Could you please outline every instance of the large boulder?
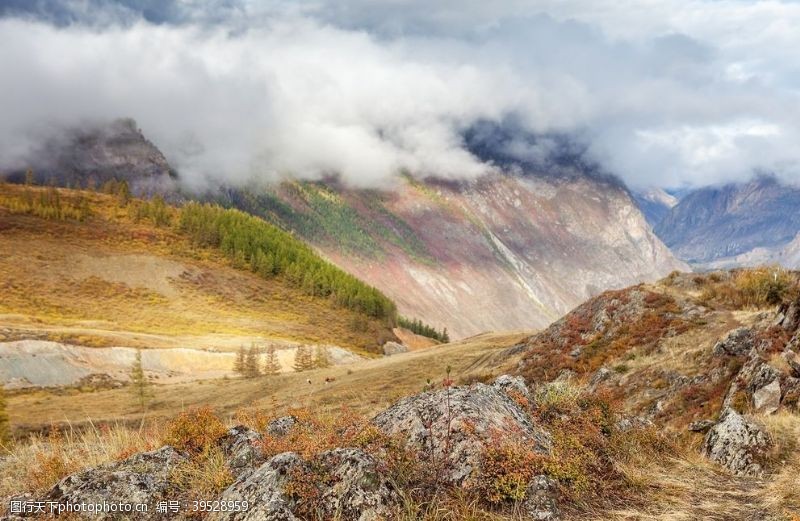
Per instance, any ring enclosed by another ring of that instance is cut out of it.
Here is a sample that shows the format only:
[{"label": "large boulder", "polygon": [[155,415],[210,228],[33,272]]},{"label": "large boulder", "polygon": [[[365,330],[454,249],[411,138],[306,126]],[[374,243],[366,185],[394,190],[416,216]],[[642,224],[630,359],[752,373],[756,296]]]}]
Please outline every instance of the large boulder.
[{"label": "large boulder", "polygon": [[172,470],[187,458],[171,447],[165,446],[158,450],[137,454],[121,461],[92,468],[64,478],[50,490],[42,500],[74,505],[104,504],[147,505],[147,511],[129,514],[117,512],[84,513],[85,517],[101,520],[126,518],[147,519],[160,519],[168,517],[157,512],[156,503],[167,498],[170,486],[169,477]]},{"label": "large boulder", "polygon": [[432,462],[446,462],[444,476],[452,483],[461,484],[475,471],[479,470],[485,446],[503,435],[527,442],[535,450],[548,453],[551,442],[548,434],[534,424],[532,419],[523,406],[512,398],[506,390],[512,390],[523,395],[527,394],[527,387],[521,392],[519,386],[522,382],[501,377],[495,385],[475,384],[468,386],[447,388],[423,393],[403,399],[375,417],[372,422],[386,434],[403,438],[407,448]]},{"label": "large boulder", "polygon": [[732,331],[722,340],[718,342],[713,349],[713,353],[716,355],[741,356],[746,355],[752,351],[756,344],[756,337],[755,333],[751,328],[741,327]]},{"label": "large boulder", "polygon": [[552,479],[544,475],[537,475],[529,484],[526,490],[526,495],[521,507],[522,512],[526,515],[526,519],[538,521],[556,521],[560,519],[560,510],[558,506],[558,495],[556,482]]},{"label": "large boulder", "polygon": [[257,444],[263,437],[257,432],[242,425],[231,428],[224,437],[220,441],[220,445],[225,454],[229,466],[234,476],[237,476],[243,472],[253,468],[262,462],[261,452],[257,446]]},{"label": "large boulder", "polygon": [[760,388],[753,393],[753,405],[756,412],[761,412],[767,414],[771,414],[775,412],[779,409],[781,402],[781,388],[779,379],[777,378]]},{"label": "large boulder", "polygon": [[313,476],[315,472],[324,475],[326,479],[305,483],[318,489],[318,516],[323,519],[339,519],[343,521],[375,521],[389,518],[392,507],[399,501],[399,496],[388,481],[380,475],[375,458],[359,449],[343,448],[324,452],[308,463],[295,453],[280,453],[251,473],[243,475],[222,493],[220,500],[226,502],[248,502],[248,509],[237,512],[214,512],[206,518],[211,521],[256,521],[292,521],[298,519],[296,512],[302,506],[297,498],[292,495],[289,486],[293,479],[309,479],[304,473]]},{"label": "large boulder", "polygon": [[762,476],[765,472],[763,461],[766,453],[771,446],[770,437],[763,427],[751,420],[744,417],[731,408],[726,408],[718,423],[709,430],[706,436],[702,450],[704,455],[716,462],[724,466],[737,475],[750,476]]}]

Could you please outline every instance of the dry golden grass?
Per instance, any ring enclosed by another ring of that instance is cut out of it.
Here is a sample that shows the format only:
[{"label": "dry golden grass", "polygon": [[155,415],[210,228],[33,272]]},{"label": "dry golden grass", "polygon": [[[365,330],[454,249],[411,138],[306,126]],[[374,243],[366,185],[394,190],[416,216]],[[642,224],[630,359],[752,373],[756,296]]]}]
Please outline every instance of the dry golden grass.
[{"label": "dry golden grass", "polygon": [[324,299],[310,297],[279,279],[265,280],[247,271],[234,269],[218,251],[192,247],[187,239],[168,228],[134,222],[113,196],[59,189],[63,202],[79,197],[88,202],[93,214],[83,221],[46,219],[13,211],[12,201],[24,194],[25,187],[3,184],[0,193],[0,289],[0,325],[12,330],[4,335],[6,340],[35,335],[48,339],[73,342],[91,346],[124,345],[135,347],[171,347],[177,345],[234,350],[242,342],[230,340],[275,338],[318,343],[330,343],[350,348],[376,350],[379,336],[390,334],[384,323],[367,320]]},{"label": "dry golden grass", "polygon": [[[452,365],[454,375],[461,378],[470,375],[500,374],[503,369],[487,362],[487,355],[498,352],[526,337],[529,333],[483,334],[465,341],[348,365],[253,379],[226,379],[153,386],[154,398],[149,406],[148,417],[171,417],[192,406],[207,404],[228,415],[244,407],[252,406],[272,412],[302,407],[337,408],[344,405],[360,413],[371,414],[407,395],[422,390],[427,379],[439,379],[447,367]],[[52,424],[80,423],[89,418],[105,422],[137,422],[141,416],[128,388],[87,392],[76,390],[39,390],[11,393],[8,397],[8,409],[12,427],[18,433],[43,429]],[[325,378],[335,379],[326,385]]]}]

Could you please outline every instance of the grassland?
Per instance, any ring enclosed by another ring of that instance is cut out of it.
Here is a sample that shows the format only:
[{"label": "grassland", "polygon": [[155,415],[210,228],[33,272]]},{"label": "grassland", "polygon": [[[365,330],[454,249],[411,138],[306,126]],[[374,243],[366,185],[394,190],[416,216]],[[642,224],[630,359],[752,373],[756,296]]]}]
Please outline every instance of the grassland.
[{"label": "grassland", "polygon": [[376,350],[381,340],[391,335],[385,321],[368,319],[326,299],[309,296],[278,277],[266,280],[246,270],[237,269],[217,250],[192,246],[188,239],[169,227],[159,227],[147,222],[135,222],[129,210],[119,204],[116,198],[103,194],[58,189],[65,206],[79,202],[91,210],[82,221],[75,219],[54,220],[19,212],[16,207],[27,189],[36,193],[46,190],[5,184],[0,187],[0,292],[0,339],[8,340],[31,336],[92,346],[125,345],[136,347],[172,347],[177,345],[230,350],[251,339],[273,339],[334,344],[362,351]]}]

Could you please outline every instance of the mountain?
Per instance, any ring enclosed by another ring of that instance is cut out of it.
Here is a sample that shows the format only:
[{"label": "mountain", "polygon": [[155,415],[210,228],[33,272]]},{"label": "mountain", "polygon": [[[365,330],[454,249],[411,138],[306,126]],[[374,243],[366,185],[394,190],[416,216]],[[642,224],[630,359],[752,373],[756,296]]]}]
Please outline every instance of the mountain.
[{"label": "mountain", "polygon": [[644,191],[633,191],[632,193],[635,201],[650,225],[655,228],[678,202],[678,198],[659,188],[652,188]]},{"label": "mountain", "polygon": [[494,174],[469,182],[421,181],[405,175],[391,191],[351,190],[332,181],[314,183],[288,182],[256,194],[230,193],[229,203],[278,223],[305,238],[333,262],[385,292],[396,302],[401,313],[425,318],[430,323],[446,326],[456,338],[491,330],[510,330],[545,326],[583,300],[606,289],[658,278],[674,270],[686,269],[655,236],[625,189],[617,180],[575,173],[563,176],[528,174]]},{"label": "mountain", "polygon": [[747,265],[769,262],[780,262],[788,266],[796,266],[796,241],[800,228],[800,188],[784,184],[772,176],[759,176],[750,182],[698,189],[684,196],[655,229],[656,233],[678,257],[690,263],[705,267]]},{"label": "mountain", "polygon": [[[464,137],[471,152],[497,167],[496,172],[471,181],[445,181],[434,178],[418,179],[408,174],[398,175],[393,186],[380,190],[354,190],[333,177],[317,182],[290,181],[275,185],[227,188],[204,197],[267,219],[308,242],[333,263],[389,295],[403,316],[423,319],[437,329],[447,328],[454,339],[486,331],[544,327],[581,301],[604,290],[658,278],[674,270],[686,269],[653,233],[622,182],[586,162],[583,149],[563,136],[528,136],[512,126],[500,127],[486,124],[471,129]],[[160,151],[142,135],[132,120],[120,120],[106,127],[71,131],[56,141],[62,145],[44,148],[32,162],[39,177],[58,171],[55,181],[61,184],[94,185],[114,178],[127,180],[136,193],[158,192],[176,198],[178,181]]]},{"label": "mountain", "polygon": [[127,181],[133,194],[149,195],[171,191],[176,187],[176,175],[161,151],[151,142],[146,139],[134,120],[129,118],[123,118],[107,123],[88,124],[84,127],[64,129],[52,135],[31,151],[24,168],[7,168],[7,179],[14,182],[24,181],[27,168],[32,171],[33,181],[39,184],[55,184],[59,186],[82,188],[100,187],[105,183],[114,179]]}]

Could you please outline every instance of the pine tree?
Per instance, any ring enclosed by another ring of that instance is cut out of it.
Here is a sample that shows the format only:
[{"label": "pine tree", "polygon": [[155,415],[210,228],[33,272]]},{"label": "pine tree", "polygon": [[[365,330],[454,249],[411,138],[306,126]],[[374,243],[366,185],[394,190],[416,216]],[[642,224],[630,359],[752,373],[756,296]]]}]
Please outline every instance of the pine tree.
[{"label": "pine tree", "polygon": [[0,445],[4,444],[9,440],[10,436],[9,420],[8,415],[6,409],[6,401],[4,391],[2,386],[0,386]]},{"label": "pine tree", "polygon": [[128,205],[131,198],[131,194],[127,180],[122,180],[117,186],[116,193],[119,206],[124,207]]},{"label": "pine tree", "polygon": [[442,332],[441,337],[441,341],[444,343],[448,343],[450,342],[450,338],[446,327],[445,327]]},{"label": "pine tree", "polygon": [[295,354],[295,359],[293,367],[295,371],[300,372],[314,368],[314,363],[313,354],[309,346],[301,345],[297,347]]},{"label": "pine tree", "polygon": [[254,344],[249,348],[245,357],[244,368],[244,373],[247,378],[254,378],[260,376],[260,371],[258,361],[259,355],[258,350]]},{"label": "pine tree", "polygon": [[314,352],[314,357],[313,366],[316,368],[325,368],[330,366],[330,361],[326,347],[316,346]]},{"label": "pine tree", "polygon": [[265,375],[275,375],[280,374],[281,366],[278,360],[276,351],[275,346],[271,345],[267,348],[266,359],[263,371]]},{"label": "pine tree", "polygon": [[25,186],[29,186],[33,185],[35,180],[33,170],[29,168],[26,172],[25,177]]},{"label": "pine tree", "polygon": [[235,373],[241,376],[245,376],[245,350],[243,346],[240,346],[239,350],[237,353],[233,369]]},{"label": "pine tree", "polygon": [[134,362],[131,368],[130,374],[130,378],[134,395],[141,408],[143,414],[145,412],[147,402],[152,395],[150,388],[150,384],[145,375],[142,367],[141,350],[137,349]]}]

